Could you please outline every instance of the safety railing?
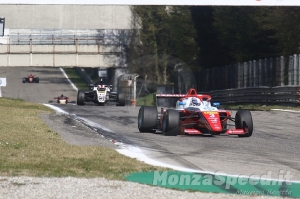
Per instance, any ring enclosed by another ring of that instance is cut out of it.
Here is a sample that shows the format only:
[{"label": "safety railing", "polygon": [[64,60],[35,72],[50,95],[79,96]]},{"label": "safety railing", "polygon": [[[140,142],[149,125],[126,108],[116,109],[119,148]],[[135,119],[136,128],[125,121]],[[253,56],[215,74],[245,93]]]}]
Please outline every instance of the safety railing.
[{"label": "safety railing", "polygon": [[300,86],[279,86],[277,87],[256,87],[246,88],[234,89],[218,90],[207,92],[207,94],[211,95],[214,102],[219,102],[222,104],[256,104],[275,105],[296,106],[300,105]]}]

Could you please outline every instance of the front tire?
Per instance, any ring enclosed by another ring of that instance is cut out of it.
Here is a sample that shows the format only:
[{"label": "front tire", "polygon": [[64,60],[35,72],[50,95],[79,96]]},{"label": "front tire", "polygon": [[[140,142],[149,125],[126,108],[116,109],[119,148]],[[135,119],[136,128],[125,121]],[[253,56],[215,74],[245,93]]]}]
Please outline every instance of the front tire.
[{"label": "front tire", "polygon": [[35,79],[36,84],[37,83],[39,83],[39,78],[37,76]]},{"label": "front tire", "polygon": [[171,109],[167,109],[163,116],[162,127],[163,134],[167,136],[175,136],[179,135],[180,118],[180,114],[178,111]]},{"label": "front tire", "polygon": [[238,110],[235,116],[235,125],[236,129],[245,129],[243,130],[247,133],[243,135],[237,135],[240,137],[248,137],[252,136],[253,130],[253,122],[251,112],[247,110]]},{"label": "front tire", "polygon": [[143,106],[139,109],[138,118],[138,128],[140,132],[147,132],[154,133],[157,131],[155,130],[157,127],[157,120],[158,116],[157,109],[156,107],[147,106]]},{"label": "front tire", "polygon": [[84,105],[85,103],[84,104],[85,100],[85,91],[80,91],[82,90],[78,91],[77,100],[77,105]]}]

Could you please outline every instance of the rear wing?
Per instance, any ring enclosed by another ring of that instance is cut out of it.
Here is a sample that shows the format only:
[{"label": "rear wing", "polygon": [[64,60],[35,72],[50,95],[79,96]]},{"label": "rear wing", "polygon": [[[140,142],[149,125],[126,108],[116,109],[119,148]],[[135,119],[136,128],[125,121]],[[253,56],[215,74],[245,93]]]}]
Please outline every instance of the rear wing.
[{"label": "rear wing", "polygon": [[[201,100],[211,100],[212,97],[210,95],[204,94],[197,94],[197,93],[196,89],[192,88],[190,88],[187,93],[188,94],[154,94],[153,96],[154,104],[156,107],[159,106],[163,106],[167,107],[171,105],[172,106],[176,105],[177,100],[181,99],[179,98],[191,97],[195,97]],[[166,98],[165,100],[161,100],[163,101],[162,105],[159,104],[157,99],[159,99],[160,98]],[[176,100],[174,103],[174,99]],[[166,100],[169,99],[171,100]],[[165,101],[165,105],[164,103]]]},{"label": "rear wing", "polygon": [[[175,102],[181,98],[186,97],[196,97],[202,99],[204,98],[211,99],[211,97],[210,95],[202,94],[153,94],[154,105],[157,106],[163,106],[170,107],[175,105],[177,103]],[[160,98],[169,99],[171,100],[163,100],[163,102],[159,103],[158,104],[158,99]],[[176,101],[174,101],[175,99]]]},{"label": "rear wing", "polygon": [[186,94],[156,94],[156,98],[180,98],[186,96]]},{"label": "rear wing", "polygon": [[[92,91],[94,88],[94,87],[99,85],[101,84],[87,84],[87,85]],[[111,91],[113,87],[113,85],[107,85],[103,84],[102,86],[104,86],[101,88],[105,88],[108,87]]]},{"label": "rear wing", "polygon": [[[176,100],[176,101],[181,98],[187,95],[185,94],[153,94],[154,107],[155,106],[172,107],[173,104],[174,106],[174,100]],[[165,99],[167,100],[159,100],[158,102],[158,99]],[[168,100],[166,99],[170,99],[171,100]]]}]

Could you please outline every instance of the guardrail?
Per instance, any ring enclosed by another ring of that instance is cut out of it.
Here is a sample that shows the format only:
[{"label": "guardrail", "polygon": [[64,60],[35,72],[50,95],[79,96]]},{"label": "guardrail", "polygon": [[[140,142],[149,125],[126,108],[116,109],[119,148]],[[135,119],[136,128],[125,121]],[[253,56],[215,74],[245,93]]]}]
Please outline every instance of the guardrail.
[{"label": "guardrail", "polygon": [[211,95],[214,102],[219,102],[222,104],[256,104],[275,105],[296,106],[300,106],[300,86],[279,86],[277,87],[256,87],[246,88],[234,89],[218,90],[207,92],[207,94]]}]

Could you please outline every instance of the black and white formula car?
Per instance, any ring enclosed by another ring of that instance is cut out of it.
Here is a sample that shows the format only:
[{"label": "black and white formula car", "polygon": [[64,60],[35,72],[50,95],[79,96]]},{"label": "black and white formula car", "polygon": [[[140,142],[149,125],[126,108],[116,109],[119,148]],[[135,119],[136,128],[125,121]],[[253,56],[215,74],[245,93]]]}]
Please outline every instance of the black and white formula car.
[{"label": "black and white formula car", "polygon": [[105,105],[109,103],[107,102],[116,102],[115,104],[118,106],[125,106],[125,100],[124,93],[122,92],[112,92],[111,86],[103,84],[90,84],[91,91],[87,91],[79,90],[77,96],[77,105],[85,105],[85,102],[93,102],[97,105]]}]

